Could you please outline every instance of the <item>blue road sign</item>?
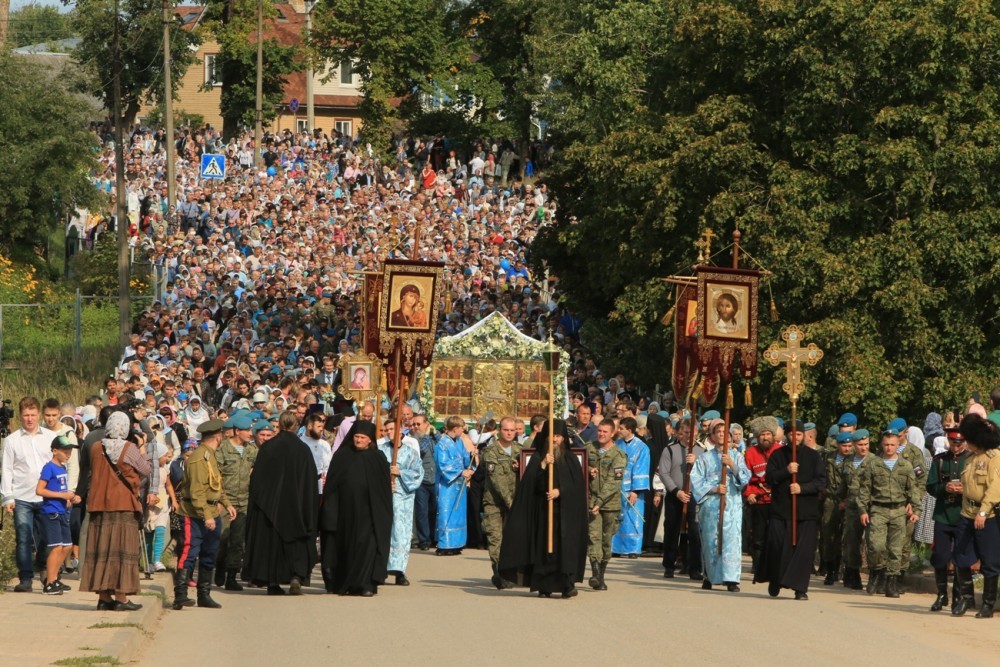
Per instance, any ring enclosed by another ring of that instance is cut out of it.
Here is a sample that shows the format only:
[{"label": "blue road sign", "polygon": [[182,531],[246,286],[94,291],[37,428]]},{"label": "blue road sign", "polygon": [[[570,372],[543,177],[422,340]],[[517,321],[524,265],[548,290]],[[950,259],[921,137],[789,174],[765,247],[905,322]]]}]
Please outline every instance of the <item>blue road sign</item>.
[{"label": "blue road sign", "polygon": [[201,179],[224,179],[226,170],[226,159],[224,154],[203,154],[201,164]]},{"label": "blue road sign", "polygon": [[291,110],[293,114],[297,112],[300,106],[299,100],[296,98],[292,98],[288,104],[289,109]]}]

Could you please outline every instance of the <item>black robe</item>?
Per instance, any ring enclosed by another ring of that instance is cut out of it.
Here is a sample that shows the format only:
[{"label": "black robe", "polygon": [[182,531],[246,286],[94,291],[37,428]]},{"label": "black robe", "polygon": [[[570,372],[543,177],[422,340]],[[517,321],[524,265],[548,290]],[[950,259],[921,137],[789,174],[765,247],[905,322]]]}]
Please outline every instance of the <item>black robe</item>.
[{"label": "black robe", "polygon": [[[654,413],[648,415],[647,424],[648,437],[644,439],[650,451],[650,461],[649,480],[652,481],[657,474],[662,452],[671,444],[671,440],[666,431],[666,420],[658,414]],[[648,551],[653,548],[655,536],[659,523],[660,515],[663,508],[663,503],[659,507],[655,507],[651,497],[647,497],[644,507],[644,526],[643,549]]]},{"label": "black robe", "polygon": [[811,448],[800,445],[796,452],[799,467],[797,481],[801,488],[796,503],[796,546],[791,544],[791,474],[786,470],[791,460],[791,446],[780,447],[768,459],[765,478],[772,491],[772,502],[765,548],[754,576],[754,583],[770,582],[773,589],[786,588],[801,592],[807,592],[812,570],[817,541],[817,523],[820,517],[819,496],[826,488],[826,469],[822,456]]},{"label": "black robe", "polygon": [[247,523],[246,558],[242,577],[255,585],[286,584],[295,576],[306,584],[316,559],[315,542],[318,499],[315,462],[309,449],[294,433],[283,431],[272,438],[259,451],[250,479]]},{"label": "black robe", "polygon": [[393,516],[389,463],[373,442],[367,450],[356,450],[353,446],[353,436],[348,437],[332,458],[326,480],[320,516],[323,579],[328,592],[341,594],[358,593],[368,590],[374,591],[386,580]]},{"label": "black robe", "polygon": [[544,593],[565,591],[583,578],[589,539],[584,477],[575,453],[569,450],[554,463],[554,486],[561,492],[554,504],[553,554],[547,554],[547,507],[548,473],[539,466],[544,457],[544,446],[531,458],[518,485],[508,519],[504,527],[499,560],[499,571],[505,579]]}]

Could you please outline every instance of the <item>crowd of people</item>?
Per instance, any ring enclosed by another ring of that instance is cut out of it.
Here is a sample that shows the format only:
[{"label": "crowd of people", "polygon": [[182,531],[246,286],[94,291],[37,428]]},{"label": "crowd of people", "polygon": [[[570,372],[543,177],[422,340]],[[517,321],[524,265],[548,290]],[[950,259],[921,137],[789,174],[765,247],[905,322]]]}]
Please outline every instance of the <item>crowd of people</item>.
[{"label": "crowd of people", "polygon": [[[20,592],[31,591],[37,565],[47,595],[67,589],[61,574],[80,569],[80,588],[99,594],[98,609],[131,611],[140,571],[161,571],[168,541],[175,547],[173,608],[218,607],[211,588],[262,587],[271,595],[300,595],[318,564],[326,592],[372,597],[387,580],[406,587],[412,547],[451,557],[467,549],[487,549],[497,589],[526,586],[544,596],[574,597],[590,563],[589,587],[606,591],[609,560],[659,556],[666,579],[685,574],[705,588],[739,592],[745,552],[751,556],[753,580],[805,600],[815,568],[833,583],[860,590],[866,564],[868,592],[896,596],[904,586],[914,541],[933,542],[938,611],[948,602],[948,582],[953,580],[952,612],[961,615],[972,603],[972,566],[978,561],[987,586],[979,616],[992,615],[1000,569],[999,483],[996,479],[1000,388],[991,393],[992,413],[972,402],[963,414],[929,414],[922,430],[900,419],[868,431],[846,412],[821,443],[816,425],[761,415],[743,427],[726,423],[715,410],[692,416],[670,396],[649,397],[624,375],[605,375],[579,342],[580,320],[555,304],[558,277],[531,275],[527,268],[533,236],[558,213],[543,184],[524,182],[510,163],[516,147],[504,140],[457,147],[440,138],[399,140],[394,161],[383,162],[348,137],[287,133],[266,138],[262,169],[253,168],[249,136],[225,142],[210,128],[178,133],[178,205],[167,207],[162,133],[133,132],[127,155],[129,229],[133,240],[163,272],[162,296],[139,316],[119,367],[83,406],[25,397],[18,406],[20,428],[3,441],[2,503],[15,517]],[[362,345],[358,301],[361,274],[397,257],[446,262],[439,335],[453,335],[498,310],[528,336],[557,339],[572,359],[567,388],[572,410],[567,420],[484,415],[474,427],[455,415],[433,425],[416,400],[353,403],[343,396],[339,358]],[[196,169],[204,152],[229,153],[226,179],[201,181]],[[94,185],[111,190],[113,151],[107,150]]]}]

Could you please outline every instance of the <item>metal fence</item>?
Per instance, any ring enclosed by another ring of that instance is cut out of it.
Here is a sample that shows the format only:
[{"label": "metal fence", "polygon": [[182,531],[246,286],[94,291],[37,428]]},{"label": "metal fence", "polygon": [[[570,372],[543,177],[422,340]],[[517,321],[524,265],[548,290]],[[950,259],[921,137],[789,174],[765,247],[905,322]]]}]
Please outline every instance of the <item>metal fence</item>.
[{"label": "metal fence", "polygon": [[[75,299],[68,303],[40,304],[0,304],[0,363],[7,365],[28,362],[41,358],[56,358],[79,363],[87,352],[93,350],[106,350],[119,344],[118,296],[82,296],[78,290]],[[152,296],[132,296],[134,310],[146,307]]]}]

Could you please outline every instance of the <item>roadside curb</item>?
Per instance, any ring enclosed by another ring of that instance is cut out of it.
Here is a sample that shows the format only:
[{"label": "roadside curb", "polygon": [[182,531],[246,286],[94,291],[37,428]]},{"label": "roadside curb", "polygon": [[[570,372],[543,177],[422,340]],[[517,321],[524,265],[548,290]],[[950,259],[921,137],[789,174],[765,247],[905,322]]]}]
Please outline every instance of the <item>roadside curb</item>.
[{"label": "roadside curb", "polygon": [[146,636],[151,635],[155,625],[164,611],[164,603],[161,596],[166,594],[167,586],[154,580],[153,583],[142,581],[142,592],[153,592],[159,595],[148,595],[134,596],[134,599],[143,605],[141,610],[124,615],[112,612],[116,616],[124,616],[122,622],[134,624],[139,627],[118,627],[97,653],[117,658],[120,663],[127,664],[137,658]]}]

